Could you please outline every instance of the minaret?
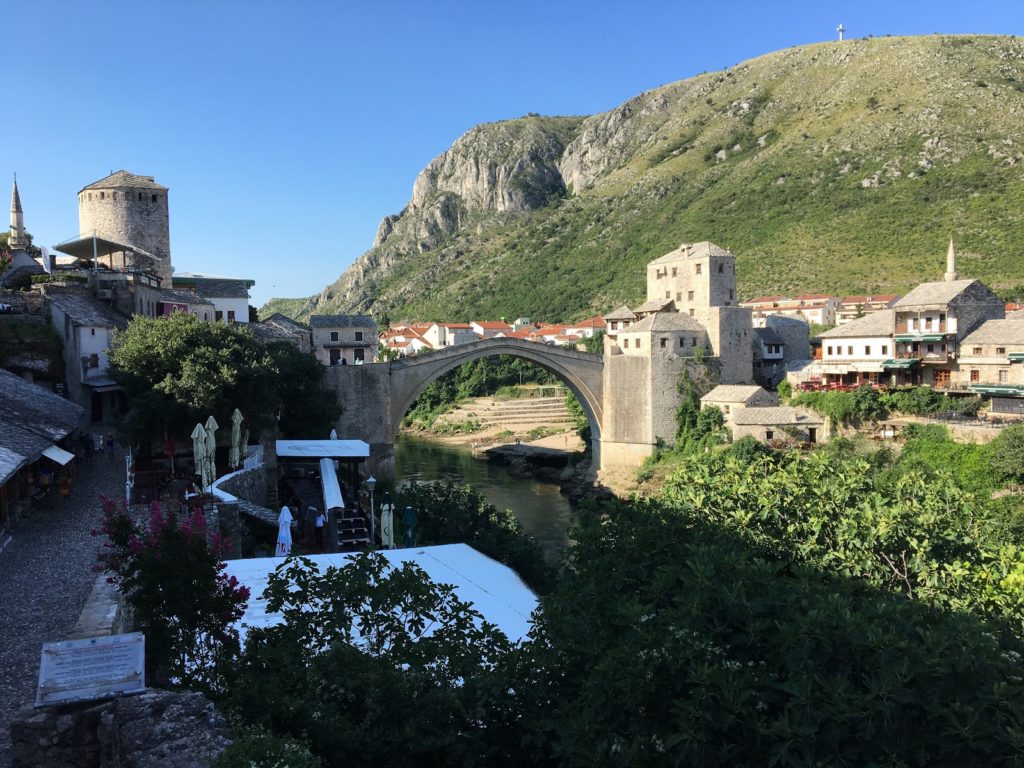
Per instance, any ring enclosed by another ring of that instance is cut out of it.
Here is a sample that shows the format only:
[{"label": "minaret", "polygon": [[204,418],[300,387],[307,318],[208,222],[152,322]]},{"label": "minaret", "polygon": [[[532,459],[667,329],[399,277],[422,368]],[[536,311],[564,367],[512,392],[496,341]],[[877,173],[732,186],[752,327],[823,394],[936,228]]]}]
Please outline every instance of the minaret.
[{"label": "minaret", "polygon": [[952,238],[951,238],[948,249],[947,256],[947,268],[943,279],[948,282],[956,281],[958,277],[956,270],[956,252]]},{"label": "minaret", "polygon": [[10,225],[10,231],[8,243],[8,248],[13,249],[25,248],[26,244],[24,225],[24,217],[15,175],[12,194]]}]

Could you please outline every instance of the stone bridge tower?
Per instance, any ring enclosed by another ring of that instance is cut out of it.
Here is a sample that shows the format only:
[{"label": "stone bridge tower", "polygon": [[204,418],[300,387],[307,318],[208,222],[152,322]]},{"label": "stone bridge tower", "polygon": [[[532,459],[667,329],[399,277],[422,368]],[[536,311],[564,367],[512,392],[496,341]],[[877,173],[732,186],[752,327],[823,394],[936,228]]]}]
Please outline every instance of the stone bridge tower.
[{"label": "stone bridge tower", "polygon": [[162,278],[164,287],[169,287],[172,270],[169,237],[168,188],[156,183],[153,177],[141,176],[121,170],[84,187],[79,193],[79,228],[82,236],[94,235],[136,247],[155,257],[151,262],[142,261],[145,267]]}]

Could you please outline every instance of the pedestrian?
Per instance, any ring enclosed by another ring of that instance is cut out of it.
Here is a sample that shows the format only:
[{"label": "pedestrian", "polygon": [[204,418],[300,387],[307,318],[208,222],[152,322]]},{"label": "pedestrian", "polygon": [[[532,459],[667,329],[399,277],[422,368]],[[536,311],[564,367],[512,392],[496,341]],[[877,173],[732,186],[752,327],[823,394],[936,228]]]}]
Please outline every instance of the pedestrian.
[{"label": "pedestrian", "polygon": [[279,557],[286,557],[290,555],[292,544],[291,527],[294,522],[292,515],[288,506],[286,505],[281,508],[278,520],[279,530],[275,555]]},{"label": "pedestrian", "polygon": [[417,517],[415,511],[411,506],[407,506],[404,511],[402,520],[405,531],[404,542],[404,547],[415,547],[415,530],[417,522]]},{"label": "pedestrian", "polygon": [[391,549],[395,548],[395,544],[393,527],[394,517],[394,506],[390,500],[389,493],[385,492],[383,496],[380,519],[381,543],[383,549]]},{"label": "pedestrian", "polygon": [[321,510],[311,507],[315,513],[314,524],[316,547],[322,552],[324,545],[324,532],[326,521],[326,514]]},{"label": "pedestrian", "polygon": [[113,461],[115,442],[113,433],[108,432],[106,438],[106,448],[108,456]]}]

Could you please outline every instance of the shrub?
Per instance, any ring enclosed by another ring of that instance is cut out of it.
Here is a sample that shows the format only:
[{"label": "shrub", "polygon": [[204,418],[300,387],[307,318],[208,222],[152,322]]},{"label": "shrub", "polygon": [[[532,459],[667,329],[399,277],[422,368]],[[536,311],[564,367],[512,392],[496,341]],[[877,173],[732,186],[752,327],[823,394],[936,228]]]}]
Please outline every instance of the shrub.
[{"label": "shrub", "polygon": [[221,753],[213,764],[213,768],[321,768],[321,761],[309,752],[307,745],[290,739],[277,737],[254,729],[249,729],[236,735],[231,745]]},{"label": "shrub", "polygon": [[243,616],[250,590],[223,574],[224,563],[220,562],[222,542],[218,533],[208,541],[205,517],[197,510],[184,520],[174,513],[164,513],[156,501],[151,505],[148,526],[139,525],[115,500],[101,496],[104,513],[103,532],[109,538],[99,555],[100,569],[110,573],[109,582],[117,585],[131,608],[136,627],[146,635],[146,670],[149,681],[170,686],[193,687],[213,693],[221,687],[223,666],[238,655],[239,635],[233,624]]}]

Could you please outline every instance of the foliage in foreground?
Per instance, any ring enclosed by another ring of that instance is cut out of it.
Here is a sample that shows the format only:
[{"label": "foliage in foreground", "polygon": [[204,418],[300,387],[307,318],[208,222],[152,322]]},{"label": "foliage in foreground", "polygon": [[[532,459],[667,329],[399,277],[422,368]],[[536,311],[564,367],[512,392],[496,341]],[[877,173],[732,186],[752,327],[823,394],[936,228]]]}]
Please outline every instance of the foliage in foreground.
[{"label": "foliage in foreground", "polygon": [[146,634],[146,678],[153,684],[196,688],[209,692],[220,688],[222,666],[239,653],[239,634],[233,624],[243,616],[250,590],[222,572],[225,565],[220,561],[222,543],[218,533],[208,538],[205,518],[200,510],[185,518],[172,512],[164,513],[156,501],[151,505],[148,524],[140,524],[114,500],[102,496],[104,515],[103,530],[108,539],[99,556],[100,569],[112,574],[108,579],[125,595],[136,629]]}]

